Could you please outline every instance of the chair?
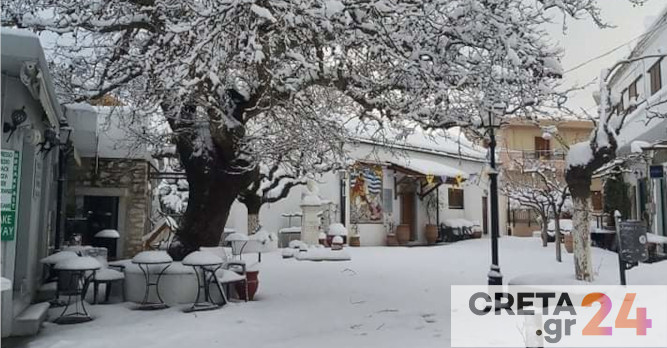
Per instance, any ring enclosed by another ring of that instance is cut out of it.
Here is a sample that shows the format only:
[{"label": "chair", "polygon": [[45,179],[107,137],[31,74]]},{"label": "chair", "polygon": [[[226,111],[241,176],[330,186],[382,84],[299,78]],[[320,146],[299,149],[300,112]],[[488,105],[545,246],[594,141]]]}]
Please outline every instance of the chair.
[{"label": "chair", "polygon": [[[123,270],[123,266],[109,265],[106,258],[106,255],[98,255],[94,257],[99,261],[102,266],[100,270],[96,271],[93,280],[93,304],[98,304],[98,292],[100,284],[105,284],[105,303],[109,302],[111,288],[114,282],[124,282],[124,278],[125,276],[123,272],[111,268],[117,268]],[[124,290],[124,286],[121,286],[123,300],[125,297]]]},{"label": "chair", "polygon": [[[221,268],[216,271],[216,276],[220,284],[227,287],[231,284],[243,282],[246,296],[244,301],[248,302],[248,283],[246,273],[246,265],[244,261],[240,260],[238,261],[230,260],[224,247],[200,247],[199,250],[205,252],[209,252],[221,258],[224,262]],[[229,292],[226,288],[225,295]]]}]

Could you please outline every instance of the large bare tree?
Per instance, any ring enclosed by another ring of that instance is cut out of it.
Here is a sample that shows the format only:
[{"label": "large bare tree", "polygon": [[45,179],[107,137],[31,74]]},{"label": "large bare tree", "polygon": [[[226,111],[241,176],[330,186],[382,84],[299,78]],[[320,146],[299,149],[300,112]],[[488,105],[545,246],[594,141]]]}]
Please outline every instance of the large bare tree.
[{"label": "large bare tree", "polygon": [[[324,97],[344,98],[345,104],[333,114],[358,116],[376,120],[413,121],[428,127],[443,128],[470,123],[486,99],[505,102],[509,114],[530,115],[546,103],[556,100],[556,79],[563,73],[557,58],[561,51],[550,42],[543,26],[552,14],[562,13],[577,18],[588,15],[603,26],[595,0],[557,0],[520,1],[498,0],[380,1],[298,0],[215,1],[187,0],[120,0],[98,1],[76,0],[12,0],[2,5],[2,23],[59,35],[51,52],[62,97],[82,101],[110,94],[137,110],[160,115],[169,126],[190,186],[189,203],[178,233],[179,247],[171,251],[177,258],[203,245],[217,245],[231,206],[239,193],[259,177],[258,156],[267,149],[250,133],[266,124],[286,125],[292,120],[309,117],[306,106]],[[292,128],[285,138],[306,134],[301,128]]]}]

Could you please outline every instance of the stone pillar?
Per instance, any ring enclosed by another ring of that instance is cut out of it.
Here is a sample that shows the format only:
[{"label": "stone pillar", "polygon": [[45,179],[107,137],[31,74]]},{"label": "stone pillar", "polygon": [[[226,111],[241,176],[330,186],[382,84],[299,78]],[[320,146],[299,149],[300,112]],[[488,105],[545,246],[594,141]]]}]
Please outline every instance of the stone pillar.
[{"label": "stone pillar", "polygon": [[314,245],[318,244],[320,221],[318,214],[322,208],[320,200],[316,195],[307,195],[303,198],[301,206],[302,212],[301,241],[310,245]]}]

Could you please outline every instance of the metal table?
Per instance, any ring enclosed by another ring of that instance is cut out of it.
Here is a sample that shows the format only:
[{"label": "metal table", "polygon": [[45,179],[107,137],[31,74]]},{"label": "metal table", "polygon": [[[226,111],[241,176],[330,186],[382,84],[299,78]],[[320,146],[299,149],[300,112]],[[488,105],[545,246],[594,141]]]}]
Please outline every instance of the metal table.
[{"label": "metal table", "polygon": [[[203,311],[217,309],[223,306],[228,302],[216,275],[217,270],[221,269],[223,262],[208,263],[188,262],[184,260],[183,265],[192,267],[195,272],[197,280],[197,293],[195,301],[191,307],[185,310],[185,312]],[[215,284],[219,292],[222,299],[222,303],[215,303],[211,296],[210,288],[211,284]],[[204,289],[204,297],[203,301],[200,301],[200,297],[202,288]]]},{"label": "metal table", "polygon": [[[93,320],[86,310],[84,298],[91,280],[95,277],[95,272],[101,268],[101,265],[93,266],[71,267],[66,269],[60,268],[56,264],[56,269],[58,272],[58,279],[60,291],[60,295],[64,295],[68,297],[65,307],[58,318],[53,321],[58,324],[72,324],[86,322]],[[75,308],[74,312],[67,313],[72,304]]]},{"label": "metal table", "polygon": [[[164,273],[171,265],[173,261],[136,261],[134,260],[131,262],[135,264],[139,267],[143,274],[145,279],[146,285],[144,297],[142,301],[137,309],[142,310],[151,310],[164,309],[170,307],[162,300],[159,290],[159,283],[161,278]],[[157,274],[156,282],[151,282],[150,278],[151,274],[150,266],[160,266],[160,270]],[[151,286],[155,287],[156,294],[159,302],[149,302],[149,291]]]}]

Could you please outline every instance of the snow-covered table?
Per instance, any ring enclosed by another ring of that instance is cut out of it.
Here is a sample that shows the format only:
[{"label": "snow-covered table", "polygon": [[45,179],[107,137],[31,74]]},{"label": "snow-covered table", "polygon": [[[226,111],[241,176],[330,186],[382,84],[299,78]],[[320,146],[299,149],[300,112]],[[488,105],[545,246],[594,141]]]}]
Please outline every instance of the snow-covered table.
[{"label": "snow-covered table", "polygon": [[[186,309],[186,312],[209,310],[220,308],[227,302],[217,277],[216,273],[222,266],[224,262],[220,257],[212,253],[204,251],[196,251],[189,254],[183,259],[182,264],[193,268],[197,281],[197,293],[195,301],[189,309]],[[210,294],[210,285],[216,286],[222,299],[222,303],[215,303]],[[200,302],[201,289],[204,288],[204,300]]]},{"label": "snow-covered table", "polygon": [[[169,308],[161,298],[159,290],[159,283],[162,276],[166,270],[174,260],[164,251],[143,251],[138,254],[132,259],[132,263],[137,265],[144,275],[145,281],[145,291],[143,299],[140,303],[138,309],[143,309],[148,310]],[[156,303],[148,301],[149,297],[149,291],[151,286],[155,286],[157,297],[159,302]],[[156,282],[150,282],[151,266],[159,266],[160,270],[157,274]]]},{"label": "snow-covered table", "polygon": [[[59,317],[53,321],[58,324],[70,324],[86,322],[94,319],[86,312],[85,305],[84,296],[91,281],[95,277],[95,272],[101,268],[101,264],[95,258],[84,256],[85,257],[67,258],[59,261],[54,268],[59,273],[58,277],[59,287],[61,290],[60,294],[68,296],[68,299],[64,308]],[[75,304],[75,311],[70,313],[66,313],[72,304]],[[79,311],[78,302],[81,302],[81,311]]]}]

